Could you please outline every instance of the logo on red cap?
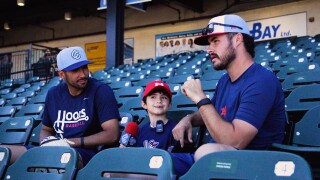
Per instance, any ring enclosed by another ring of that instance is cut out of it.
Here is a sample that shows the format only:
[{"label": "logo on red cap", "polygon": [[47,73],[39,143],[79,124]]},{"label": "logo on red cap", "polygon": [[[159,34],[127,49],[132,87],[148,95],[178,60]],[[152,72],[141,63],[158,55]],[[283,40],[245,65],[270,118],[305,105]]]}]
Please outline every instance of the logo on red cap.
[{"label": "logo on red cap", "polygon": [[143,98],[149,94],[152,90],[157,89],[161,89],[165,91],[169,96],[171,99],[172,95],[172,94],[169,86],[165,83],[160,80],[156,80],[151,82],[146,86],[144,93],[143,94]]}]

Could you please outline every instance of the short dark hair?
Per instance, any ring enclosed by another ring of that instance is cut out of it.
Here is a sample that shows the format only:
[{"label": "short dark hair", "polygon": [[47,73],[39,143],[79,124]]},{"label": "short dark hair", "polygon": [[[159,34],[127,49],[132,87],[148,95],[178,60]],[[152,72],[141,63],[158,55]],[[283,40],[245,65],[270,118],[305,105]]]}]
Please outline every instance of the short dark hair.
[{"label": "short dark hair", "polygon": [[[254,58],[255,54],[255,47],[254,38],[251,36],[247,34],[243,33],[241,33],[243,37],[244,44],[247,52],[251,55],[252,58]],[[234,38],[232,37],[238,33],[228,33],[228,37],[230,41],[232,40],[230,39]]]},{"label": "short dark hair", "polygon": [[254,38],[251,36],[247,34],[242,33],[245,47],[247,51],[251,56],[253,59],[255,55],[255,47]]},{"label": "short dark hair", "polygon": [[160,89],[155,89],[153,90],[146,96],[142,99],[145,104],[146,102],[146,98],[151,94],[157,93],[161,93],[165,95],[169,98],[169,103],[171,103],[171,100],[173,99],[171,99],[169,94],[164,90]]}]

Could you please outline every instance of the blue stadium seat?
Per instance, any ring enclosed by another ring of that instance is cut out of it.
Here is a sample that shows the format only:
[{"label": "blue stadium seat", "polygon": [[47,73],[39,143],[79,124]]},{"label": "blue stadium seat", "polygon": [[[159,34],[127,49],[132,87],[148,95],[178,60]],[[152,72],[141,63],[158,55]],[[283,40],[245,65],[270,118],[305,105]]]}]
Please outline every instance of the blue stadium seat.
[{"label": "blue stadium seat", "polygon": [[0,126],[0,144],[19,145],[26,145],[30,136],[32,128],[34,123],[34,119],[31,117],[26,116],[24,117],[14,117],[10,118],[2,123]]},{"label": "blue stadium seat", "polygon": [[320,84],[317,84],[313,85],[307,85],[299,87],[292,91],[289,96],[285,99],[286,111],[288,116],[288,120],[293,122],[296,123],[303,117],[306,112],[316,106],[320,105]]},{"label": "blue stadium seat", "polygon": [[13,106],[5,105],[7,106],[1,107],[0,108],[0,125],[7,120],[14,116],[15,112],[16,112],[16,108]]},{"label": "blue stadium seat", "polygon": [[40,123],[42,118],[42,116],[44,109],[44,104],[28,104],[24,106],[20,109],[20,111],[15,114],[14,117],[19,117],[30,116],[34,118],[36,124]]},{"label": "blue stadium seat", "polygon": [[197,109],[196,104],[187,97],[185,95],[181,94],[179,95],[177,95],[173,97],[172,102],[172,110],[191,110],[196,111]]},{"label": "blue stadium seat", "polygon": [[[292,143],[288,144],[278,144],[274,143],[272,146],[272,150],[281,151],[293,153],[301,156],[307,160],[310,165],[313,169],[320,169],[320,163],[318,160],[320,157],[320,139],[316,138],[320,132],[319,125],[320,109],[320,105],[308,110],[299,122],[295,123],[292,134]],[[317,176],[319,177],[319,173]]]},{"label": "blue stadium seat", "polygon": [[300,64],[294,64],[285,66],[282,68],[280,68],[278,73],[277,74],[278,79],[282,82],[287,78],[287,76],[298,72],[313,71],[319,71],[320,69],[318,64],[316,63],[302,63]]},{"label": "blue stadium seat", "polygon": [[9,163],[11,155],[10,149],[9,149],[5,147],[0,147],[0,179],[4,179],[4,175],[6,171],[8,166],[9,166]]},{"label": "blue stadium seat", "polygon": [[132,85],[131,81],[127,80],[123,80],[116,82],[115,82],[108,85],[112,88],[111,89],[115,91],[116,90],[121,89],[119,88],[131,87]]},{"label": "blue stadium seat", "polygon": [[221,71],[217,71],[214,70],[210,71],[209,71],[203,74],[200,78],[201,81],[214,80],[218,80],[222,77],[221,76],[228,72],[224,71],[226,70]]},{"label": "blue stadium seat", "polygon": [[307,85],[316,84],[320,84],[320,75],[319,77],[320,71],[306,71],[304,72],[298,72],[290,75],[286,77],[282,83],[282,87],[285,94],[287,96],[295,89],[298,87]]},{"label": "blue stadium seat", "polygon": [[180,180],[199,179],[287,179],[297,179],[295,180],[305,179],[312,180],[312,175],[310,167],[306,161],[301,157],[291,153],[271,151],[237,150],[232,150],[228,151],[222,151],[209,154],[196,161],[186,174],[179,178]]},{"label": "blue stadium seat", "polygon": [[147,84],[153,81],[157,80],[161,80],[161,78],[153,77],[155,78],[151,78],[147,77],[149,78],[142,79],[134,83],[134,86],[140,86],[145,88]]},{"label": "blue stadium seat", "polygon": [[47,95],[46,93],[44,94],[39,94],[33,97],[29,100],[27,104],[45,104],[45,100]]},{"label": "blue stadium seat", "polygon": [[99,81],[103,81],[105,79],[110,77],[111,75],[106,72],[107,71],[102,70],[99,70],[95,71],[92,75],[92,77],[98,80]]},{"label": "blue stadium seat", "polygon": [[[177,178],[174,176],[173,163],[170,154],[166,151],[160,149],[154,148],[136,148],[128,147],[126,148],[111,148],[101,151],[92,158],[87,165],[78,172],[76,180],[80,180],[95,179],[95,180],[104,179],[107,177],[116,178],[122,175],[123,176],[129,178],[133,176],[134,179],[141,179],[143,175],[153,176],[155,178],[160,179],[164,179],[168,180]],[[134,178],[136,174],[138,177]]]},{"label": "blue stadium seat", "polygon": [[139,86],[133,86],[129,87],[121,88],[115,91],[114,94],[119,106],[119,107],[123,105],[127,100],[140,97],[142,96],[144,90],[143,87]]},{"label": "blue stadium seat", "polygon": [[78,159],[78,155],[76,151],[72,148],[63,146],[47,146],[43,147],[35,147],[30,149],[24,153],[22,155],[15,163],[8,167],[7,171],[5,175],[5,179],[46,179],[50,180],[61,179],[74,179],[76,176]]},{"label": "blue stadium seat", "polygon": [[27,100],[27,98],[25,97],[17,97],[12,99],[5,105],[8,106],[14,106],[18,112],[25,104],[26,106]]},{"label": "blue stadium seat", "polygon": [[194,79],[194,76],[189,74],[185,74],[181,75],[177,75],[170,77],[164,81],[168,84],[182,84],[186,81],[190,79]]},{"label": "blue stadium seat", "polygon": [[31,133],[30,137],[28,141],[28,145],[33,146],[39,146],[40,144],[39,142],[40,138],[41,137],[39,137],[42,126],[42,123],[40,123],[35,127],[33,127]]}]

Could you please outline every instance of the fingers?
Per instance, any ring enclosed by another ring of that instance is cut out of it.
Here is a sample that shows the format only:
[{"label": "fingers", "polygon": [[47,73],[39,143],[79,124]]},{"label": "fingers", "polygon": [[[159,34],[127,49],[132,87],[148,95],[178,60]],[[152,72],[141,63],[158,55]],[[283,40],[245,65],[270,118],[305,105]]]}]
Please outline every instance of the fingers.
[{"label": "fingers", "polygon": [[193,143],[192,136],[192,128],[189,128],[188,131],[188,141],[191,143]]},{"label": "fingers", "polygon": [[181,147],[185,146],[184,145],[184,133],[185,129],[178,123],[176,126],[176,127],[173,128],[172,133],[175,140],[180,142]]},{"label": "fingers", "polygon": [[182,149],[184,146],[184,137],[182,139],[181,137],[179,141]]},{"label": "fingers", "polygon": [[186,81],[181,88],[181,93],[188,97],[189,98],[193,101],[195,102],[200,99],[201,99],[202,96],[206,96],[205,95],[202,89],[201,81],[198,79],[190,79]]},{"label": "fingers", "polygon": [[186,90],[185,89],[183,85],[181,88],[181,93],[186,96],[187,96]]},{"label": "fingers", "polygon": [[[180,142],[181,147],[183,148],[185,143],[185,141],[189,141],[190,143],[194,142],[192,140],[192,126],[190,122],[190,116],[187,115],[187,116],[181,119],[177,125],[173,128],[172,133],[173,135],[175,140]],[[188,137],[186,138],[185,139],[185,134]]]}]

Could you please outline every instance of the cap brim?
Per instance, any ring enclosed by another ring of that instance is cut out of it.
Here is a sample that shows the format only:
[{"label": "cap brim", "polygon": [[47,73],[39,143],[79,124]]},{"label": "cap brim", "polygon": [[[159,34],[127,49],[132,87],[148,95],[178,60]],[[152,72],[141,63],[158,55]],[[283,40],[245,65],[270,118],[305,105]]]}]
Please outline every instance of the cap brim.
[{"label": "cap brim", "polygon": [[88,61],[81,61],[79,62],[74,64],[67,67],[61,70],[66,71],[71,71],[76,69],[80,67],[88,64],[92,64],[92,62]]},{"label": "cap brim", "polygon": [[203,45],[201,46],[209,45],[208,38],[209,37],[213,35],[217,35],[226,34],[229,32],[216,32],[214,33],[213,33],[205,35],[195,38],[194,43],[198,45]]}]

